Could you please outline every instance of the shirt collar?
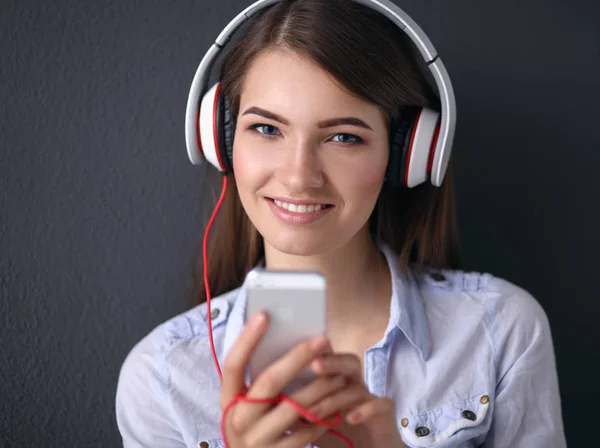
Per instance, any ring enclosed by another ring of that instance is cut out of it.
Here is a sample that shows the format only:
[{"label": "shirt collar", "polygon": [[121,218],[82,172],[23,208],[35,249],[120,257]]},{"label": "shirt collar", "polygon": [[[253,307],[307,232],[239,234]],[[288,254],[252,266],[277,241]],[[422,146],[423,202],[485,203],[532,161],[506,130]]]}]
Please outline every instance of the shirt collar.
[{"label": "shirt collar", "polygon": [[[407,275],[403,273],[396,254],[387,245],[382,245],[381,248],[390,269],[392,282],[392,295],[390,303],[390,318],[382,340],[377,345],[385,345],[390,341],[396,328],[403,332],[407,338],[420,352],[424,361],[429,357],[431,350],[431,343],[429,326],[420,291],[418,279],[409,268]],[[224,342],[223,359],[224,359],[241,332],[244,325],[247,298],[245,282],[238,291],[237,297],[234,293],[234,302],[227,324]]]}]

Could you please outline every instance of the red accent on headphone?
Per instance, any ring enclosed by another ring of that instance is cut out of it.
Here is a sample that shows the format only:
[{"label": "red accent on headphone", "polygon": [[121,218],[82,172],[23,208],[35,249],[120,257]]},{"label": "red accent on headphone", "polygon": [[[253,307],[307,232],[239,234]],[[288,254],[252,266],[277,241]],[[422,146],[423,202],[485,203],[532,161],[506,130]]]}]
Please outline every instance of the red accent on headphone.
[{"label": "red accent on headphone", "polygon": [[220,82],[217,86],[214,99],[213,108],[213,135],[215,146],[216,153],[221,169],[225,170],[225,166],[221,159],[221,152],[219,146],[218,134],[217,125],[217,118],[218,102],[221,86]]},{"label": "red accent on headphone", "polygon": [[434,135],[430,149],[428,164],[428,175],[431,175],[433,163],[435,155],[437,143],[440,131],[441,124],[438,120],[438,122]]},{"label": "red accent on headphone", "polygon": [[205,157],[203,148],[201,140],[200,125],[200,107],[198,107],[198,111],[196,123],[196,134],[199,151],[202,156]]},{"label": "red accent on headphone", "polygon": [[408,179],[410,164],[410,160],[413,150],[413,145],[416,133],[422,112],[422,109],[420,109],[416,118],[413,128],[406,161],[406,166],[404,180],[404,185],[407,186],[408,184]]}]

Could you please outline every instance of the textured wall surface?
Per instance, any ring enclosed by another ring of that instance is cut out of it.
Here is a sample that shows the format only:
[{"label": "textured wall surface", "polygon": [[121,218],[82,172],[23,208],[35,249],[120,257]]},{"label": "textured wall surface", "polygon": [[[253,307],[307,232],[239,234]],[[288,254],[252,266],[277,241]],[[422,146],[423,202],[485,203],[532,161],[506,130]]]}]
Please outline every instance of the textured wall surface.
[{"label": "textured wall surface", "polygon": [[[114,394],[120,365],[130,348],[154,326],[185,309],[192,286],[192,269],[204,221],[203,171],[188,164],[184,141],[184,113],[189,85],[202,54],[230,18],[247,4],[241,0],[162,1],[158,0],[64,0],[52,2],[3,0],[0,5],[0,398],[0,447],[64,447],[119,446],[119,438],[114,418]],[[582,0],[397,0],[430,35],[452,77],[458,101],[459,121],[455,142],[460,224],[466,268],[495,272],[530,290],[547,310],[554,333],[568,437],[572,446],[586,446],[600,399],[598,354],[600,304],[597,283],[600,218],[598,103],[600,97],[598,3]]]}]

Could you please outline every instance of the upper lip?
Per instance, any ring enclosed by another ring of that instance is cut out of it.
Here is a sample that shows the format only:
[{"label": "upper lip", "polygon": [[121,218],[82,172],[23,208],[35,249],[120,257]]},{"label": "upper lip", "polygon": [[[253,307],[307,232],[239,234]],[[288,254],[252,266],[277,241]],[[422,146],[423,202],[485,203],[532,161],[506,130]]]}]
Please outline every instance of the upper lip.
[{"label": "upper lip", "polygon": [[286,197],[268,197],[271,199],[291,204],[300,205],[332,205],[326,202],[315,199],[298,199]]}]

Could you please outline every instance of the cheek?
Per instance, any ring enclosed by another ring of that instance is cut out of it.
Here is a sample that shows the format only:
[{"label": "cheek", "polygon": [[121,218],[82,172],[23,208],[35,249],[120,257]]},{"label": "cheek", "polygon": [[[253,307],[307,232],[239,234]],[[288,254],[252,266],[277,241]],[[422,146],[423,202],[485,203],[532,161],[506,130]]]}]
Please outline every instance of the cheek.
[{"label": "cheek", "polygon": [[261,158],[256,156],[256,151],[253,151],[251,146],[241,138],[236,138],[233,151],[233,167],[238,187],[251,188],[258,188],[268,177],[272,167]]},{"label": "cheek", "polygon": [[345,197],[345,201],[353,202],[356,207],[371,209],[374,205],[384,182],[387,164],[387,151],[373,151],[357,163],[348,164],[336,170],[337,188],[340,194]]}]

